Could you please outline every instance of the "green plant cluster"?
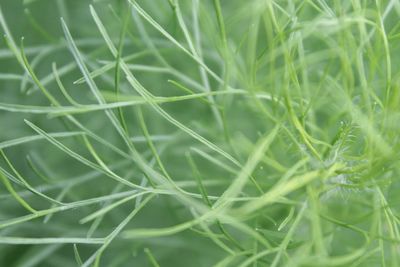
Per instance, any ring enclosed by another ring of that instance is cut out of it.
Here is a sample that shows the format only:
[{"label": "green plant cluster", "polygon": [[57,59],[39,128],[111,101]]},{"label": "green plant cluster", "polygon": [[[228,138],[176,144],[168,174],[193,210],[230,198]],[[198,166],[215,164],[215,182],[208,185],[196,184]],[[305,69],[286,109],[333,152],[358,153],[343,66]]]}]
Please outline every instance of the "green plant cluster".
[{"label": "green plant cluster", "polygon": [[0,31],[4,37],[0,44],[0,266],[10,267],[47,266],[224,266],[241,267],[400,266],[400,2],[396,0],[356,0],[342,1],[308,0],[0,0]]}]

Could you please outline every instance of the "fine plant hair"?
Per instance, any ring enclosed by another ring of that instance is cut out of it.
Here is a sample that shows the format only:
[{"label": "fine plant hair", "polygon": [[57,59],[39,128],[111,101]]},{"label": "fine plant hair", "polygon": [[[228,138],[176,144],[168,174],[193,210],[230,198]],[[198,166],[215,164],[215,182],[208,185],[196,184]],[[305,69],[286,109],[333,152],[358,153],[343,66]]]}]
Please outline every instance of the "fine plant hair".
[{"label": "fine plant hair", "polygon": [[400,266],[400,98],[400,2],[396,0],[363,0],[341,1],[311,0],[80,0],[2,0],[0,4],[0,27],[3,38],[0,50],[0,266],[217,266],[287,267],[316,266]]}]

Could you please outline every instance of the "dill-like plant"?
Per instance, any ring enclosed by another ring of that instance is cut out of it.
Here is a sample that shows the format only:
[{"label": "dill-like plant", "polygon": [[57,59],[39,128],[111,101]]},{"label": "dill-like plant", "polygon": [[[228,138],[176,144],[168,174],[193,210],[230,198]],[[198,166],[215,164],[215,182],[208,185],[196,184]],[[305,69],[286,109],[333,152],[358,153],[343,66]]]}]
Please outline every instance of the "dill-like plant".
[{"label": "dill-like plant", "polygon": [[363,0],[341,1],[310,0],[91,0],[0,0],[0,30],[4,36],[0,49],[0,266],[10,267],[47,266],[241,266],[299,266],[400,266],[399,192],[400,110],[400,2],[396,0]]}]

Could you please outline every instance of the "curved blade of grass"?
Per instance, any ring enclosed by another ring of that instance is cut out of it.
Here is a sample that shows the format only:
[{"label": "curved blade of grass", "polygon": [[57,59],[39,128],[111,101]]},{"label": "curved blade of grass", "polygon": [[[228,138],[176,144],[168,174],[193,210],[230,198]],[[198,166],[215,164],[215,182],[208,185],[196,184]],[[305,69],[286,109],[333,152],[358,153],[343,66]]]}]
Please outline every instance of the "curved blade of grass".
[{"label": "curved blade of grass", "polygon": [[48,244],[103,244],[105,240],[102,238],[71,238],[67,237],[53,238],[35,238],[15,237],[0,237],[0,244],[25,245],[36,245],[41,244],[39,245]]},{"label": "curved blade of grass", "polygon": [[[44,139],[46,138],[40,135],[33,135],[31,136],[27,136],[10,140],[4,141],[5,142],[0,142],[0,149],[16,146],[24,144],[31,142],[42,140],[46,140]],[[53,138],[61,138],[74,137],[79,136],[83,134],[83,132],[59,132],[55,133],[49,133],[47,134]]]},{"label": "curved blade of grass", "polygon": [[202,67],[216,80],[220,82],[222,82],[221,78],[217,75],[210,69],[202,61],[198,56],[194,55],[190,52],[184,47],[174,38],[159,24],[146,12],[139,6],[135,0],[128,0],[129,2],[136,11],[149,23],[170,41],[180,49],[186,54],[189,56]]},{"label": "curved blade of grass", "polygon": [[128,191],[111,195],[107,195],[99,197],[87,199],[66,204],[65,205],[43,210],[36,211],[34,214],[27,215],[11,219],[10,220],[0,221],[0,229],[1,229],[22,223],[54,213],[60,212],[95,204],[103,202],[108,200],[122,198],[130,195],[137,191]]},{"label": "curved blade of grass", "polygon": [[316,179],[323,179],[330,176],[343,167],[344,164],[336,163],[326,170],[316,170],[305,173],[306,174],[296,176],[291,179],[285,183],[279,184],[266,193],[262,196],[245,204],[236,211],[244,214],[248,214],[254,211],[272,203],[277,199],[288,194],[289,193],[302,187]]},{"label": "curved blade of grass", "polygon": [[247,182],[252,173],[257,166],[264,154],[275,138],[278,133],[280,129],[280,125],[277,125],[274,129],[269,132],[259,143],[254,151],[250,156],[247,161],[247,162],[241,170],[234,182],[233,182],[229,188],[225,190],[225,191],[214,205],[214,207],[221,207],[227,204],[226,201],[228,198],[235,197],[240,193]]},{"label": "curved blade of grass", "polygon": [[103,245],[82,265],[82,267],[86,267],[90,266],[95,260],[94,265],[95,267],[99,266],[100,259],[103,252],[123,229],[136,215],[142,208],[146,206],[149,201],[155,196],[153,195],[149,195],[141,204],[141,205],[134,209],[117,227],[106,237]]},{"label": "curved blade of grass", "polygon": [[35,131],[40,135],[41,135],[47,140],[54,145],[67,154],[73,158],[74,158],[79,161],[85,165],[101,172],[105,174],[109,177],[123,184],[133,188],[137,188],[145,190],[148,190],[145,188],[143,188],[139,186],[120,177],[113,172],[111,172],[92,162],[68,148],[64,145],[49,135],[41,129],[32,123],[26,120],[24,121]]},{"label": "curved blade of grass", "polygon": [[109,212],[115,208],[129,201],[144,195],[148,193],[149,192],[139,192],[141,193],[132,194],[134,195],[122,199],[103,208],[83,218],[79,221],[82,224],[84,224],[101,216]]},{"label": "curved blade of grass", "polygon": [[33,208],[23,199],[22,199],[14,189],[9,181],[5,176],[1,170],[0,172],[0,178],[6,188],[9,192],[15,199],[18,202],[28,211],[34,214],[35,214],[38,212]]}]

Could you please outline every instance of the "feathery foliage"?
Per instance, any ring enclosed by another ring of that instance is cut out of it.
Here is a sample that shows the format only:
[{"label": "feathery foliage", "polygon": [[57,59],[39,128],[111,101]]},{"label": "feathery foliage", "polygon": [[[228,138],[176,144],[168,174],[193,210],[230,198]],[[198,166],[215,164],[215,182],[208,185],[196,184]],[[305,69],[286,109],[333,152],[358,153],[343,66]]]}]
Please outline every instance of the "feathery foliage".
[{"label": "feathery foliage", "polygon": [[397,178],[400,174],[400,2],[395,0],[363,0],[341,1],[311,0],[150,0],[17,0],[2,0],[0,4],[0,28],[4,38],[0,48],[0,266],[253,266],[389,266],[400,266],[400,183]]}]

